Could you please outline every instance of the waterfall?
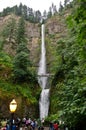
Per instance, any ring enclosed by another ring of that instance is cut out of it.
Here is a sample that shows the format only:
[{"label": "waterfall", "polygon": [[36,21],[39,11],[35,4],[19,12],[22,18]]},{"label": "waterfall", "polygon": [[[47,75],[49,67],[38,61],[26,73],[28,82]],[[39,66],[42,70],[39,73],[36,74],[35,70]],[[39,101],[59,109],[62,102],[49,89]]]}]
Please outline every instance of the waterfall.
[{"label": "waterfall", "polygon": [[44,118],[48,116],[49,104],[49,89],[47,89],[47,81],[48,79],[46,75],[47,75],[46,70],[46,56],[45,41],[45,30],[44,23],[41,28],[42,37],[41,40],[42,38],[41,49],[41,56],[39,64],[38,73],[39,77],[38,78],[39,85],[41,86],[42,90],[41,95],[40,93],[39,105],[40,115],[40,119]]}]

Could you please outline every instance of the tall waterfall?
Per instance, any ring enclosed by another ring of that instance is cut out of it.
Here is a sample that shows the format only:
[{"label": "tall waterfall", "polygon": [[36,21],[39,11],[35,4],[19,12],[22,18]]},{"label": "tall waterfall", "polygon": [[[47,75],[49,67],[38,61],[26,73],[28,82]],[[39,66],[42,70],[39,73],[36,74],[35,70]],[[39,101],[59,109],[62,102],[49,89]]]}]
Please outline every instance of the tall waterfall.
[{"label": "tall waterfall", "polygon": [[39,77],[38,80],[40,87],[41,85],[42,91],[40,95],[39,105],[40,115],[40,119],[45,118],[47,115],[48,117],[49,103],[49,89],[47,89],[47,78],[46,74],[47,76],[46,69],[46,56],[45,41],[45,30],[44,23],[41,28],[42,37],[41,40],[42,38],[41,49],[41,56],[39,64],[38,73]]}]

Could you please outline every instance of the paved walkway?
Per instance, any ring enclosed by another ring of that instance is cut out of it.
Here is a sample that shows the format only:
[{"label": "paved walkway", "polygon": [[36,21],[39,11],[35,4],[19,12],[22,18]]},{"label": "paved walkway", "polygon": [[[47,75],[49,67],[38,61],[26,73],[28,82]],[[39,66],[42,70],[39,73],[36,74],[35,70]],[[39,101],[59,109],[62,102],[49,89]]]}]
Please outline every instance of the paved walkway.
[{"label": "paved walkway", "polygon": [[[30,128],[24,127],[20,127],[20,130],[28,130]],[[49,130],[49,127],[44,127],[44,130]],[[38,130],[38,128],[35,128],[35,130]]]},{"label": "paved walkway", "polygon": [[49,130],[49,127],[44,127],[44,130]]}]

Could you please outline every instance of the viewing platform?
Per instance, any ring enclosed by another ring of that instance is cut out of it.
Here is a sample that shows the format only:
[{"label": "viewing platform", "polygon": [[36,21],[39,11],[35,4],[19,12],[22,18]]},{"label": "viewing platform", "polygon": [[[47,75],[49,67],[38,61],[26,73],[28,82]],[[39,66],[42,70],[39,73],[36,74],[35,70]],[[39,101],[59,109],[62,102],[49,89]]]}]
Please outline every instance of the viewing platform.
[{"label": "viewing platform", "polygon": [[50,77],[55,75],[53,74],[52,74],[46,73],[48,74],[43,74],[37,76],[39,77]]}]

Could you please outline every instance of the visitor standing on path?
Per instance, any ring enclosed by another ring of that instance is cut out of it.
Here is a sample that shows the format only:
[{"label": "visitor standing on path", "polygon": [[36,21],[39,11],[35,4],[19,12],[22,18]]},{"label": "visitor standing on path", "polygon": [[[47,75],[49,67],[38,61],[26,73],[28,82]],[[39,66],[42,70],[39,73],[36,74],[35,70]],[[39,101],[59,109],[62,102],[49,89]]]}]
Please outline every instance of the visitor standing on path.
[{"label": "visitor standing on path", "polygon": [[58,130],[58,126],[57,122],[54,122],[53,126],[54,128],[54,130]]},{"label": "visitor standing on path", "polygon": [[50,122],[49,125],[49,130],[54,130],[54,127],[52,122]]}]

